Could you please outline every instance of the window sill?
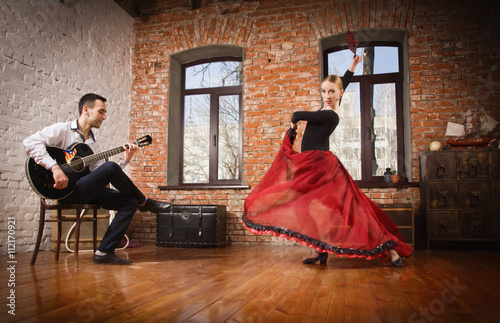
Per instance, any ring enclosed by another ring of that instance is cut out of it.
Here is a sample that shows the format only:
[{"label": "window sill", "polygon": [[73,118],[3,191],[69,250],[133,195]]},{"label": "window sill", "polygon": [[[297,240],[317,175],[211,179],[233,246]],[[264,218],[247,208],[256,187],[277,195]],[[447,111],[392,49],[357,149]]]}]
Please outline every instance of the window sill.
[{"label": "window sill", "polygon": [[420,187],[420,182],[412,182],[392,183],[393,182],[388,183],[382,182],[384,183],[366,183],[356,182],[357,186],[360,188],[395,188],[399,189],[413,187]]},{"label": "window sill", "polygon": [[161,190],[210,190],[231,189],[248,189],[251,187],[248,185],[173,185],[171,186],[159,186],[157,187]]}]

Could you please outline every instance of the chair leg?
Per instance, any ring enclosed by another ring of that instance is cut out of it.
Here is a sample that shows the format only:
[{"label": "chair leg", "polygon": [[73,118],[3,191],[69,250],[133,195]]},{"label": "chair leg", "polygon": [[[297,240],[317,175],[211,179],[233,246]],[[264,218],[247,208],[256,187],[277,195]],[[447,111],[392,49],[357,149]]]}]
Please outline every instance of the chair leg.
[{"label": "chair leg", "polygon": [[76,212],[77,212],[76,216],[77,216],[76,220],[75,233],[75,247],[74,251],[75,263],[75,267],[78,267],[78,257],[79,247],[80,229],[81,219],[85,212],[85,209],[77,209]]},{"label": "chair leg", "polygon": [[55,258],[57,262],[59,260],[60,246],[61,241],[62,223],[62,210],[58,209],[57,212],[57,223],[58,231],[56,245],[56,253]]},{"label": "chair leg", "polygon": [[94,254],[97,250],[97,211],[95,208],[93,211],[93,248]]},{"label": "chair leg", "polygon": [[36,244],[33,253],[30,265],[32,266],[35,264],[39,250],[43,234],[43,232],[45,221],[45,208],[43,204],[43,202],[41,202],[40,207],[40,213],[39,226]]}]

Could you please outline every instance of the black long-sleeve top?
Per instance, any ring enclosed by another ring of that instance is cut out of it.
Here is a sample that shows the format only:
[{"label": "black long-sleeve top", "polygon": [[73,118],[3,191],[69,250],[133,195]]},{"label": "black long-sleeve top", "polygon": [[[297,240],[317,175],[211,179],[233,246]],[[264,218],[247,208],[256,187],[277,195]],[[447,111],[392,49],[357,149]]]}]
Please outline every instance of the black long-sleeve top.
[{"label": "black long-sleeve top", "polygon": [[[291,121],[293,123],[300,121],[307,121],[307,123],[302,140],[301,151],[317,150],[328,151],[329,149],[329,138],[339,123],[339,117],[337,113],[332,110],[321,110],[317,111],[301,111],[293,113]],[[342,78],[344,91],[346,89],[353,75],[348,69]]]}]

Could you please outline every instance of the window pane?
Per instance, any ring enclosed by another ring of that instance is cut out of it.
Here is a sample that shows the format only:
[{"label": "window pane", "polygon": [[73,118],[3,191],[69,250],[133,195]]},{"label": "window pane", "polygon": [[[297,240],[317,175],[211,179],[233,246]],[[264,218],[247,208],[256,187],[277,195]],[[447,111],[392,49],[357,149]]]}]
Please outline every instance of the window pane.
[{"label": "window pane", "polygon": [[341,100],[339,117],[340,121],[338,126],[330,137],[330,150],[337,156],[348,171],[354,180],[361,180],[361,152],[360,109],[360,88],[359,83],[350,83],[346,90]]},{"label": "window pane", "polygon": [[223,180],[238,179],[239,171],[239,145],[240,141],[239,134],[239,121],[240,117],[239,112],[239,96],[237,95],[219,96],[219,110],[218,131],[219,135],[218,142],[218,179]]},{"label": "window pane", "polygon": [[185,89],[190,89],[209,88],[218,87],[237,86],[242,84],[242,62],[226,61],[221,62],[213,62],[191,66],[186,68],[186,80]]},{"label": "window pane", "polygon": [[[373,47],[357,48],[357,55],[361,56],[363,59],[362,63],[357,65],[354,75],[365,75],[391,73],[399,72],[399,64],[398,47],[380,46]],[[328,74],[343,75],[352,62],[353,54],[349,49],[345,49],[328,54]]]},{"label": "window pane", "polygon": [[210,95],[204,94],[202,95],[193,95],[185,96],[184,109],[184,130],[183,183],[208,183],[209,179],[209,159],[210,115]]},{"label": "window pane", "polygon": [[372,132],[372,148],[375,153],[372,162],[372,176],[382,176],[386,168],[397,169],[397,148],[396,93],[396,88],[394,83],[387,83],[385,84],[379,84],[371,85],[372,117],[372,129],[374,129],[374,135]]},{"label": "window pane", "polygon": [[373,74],[395,73],[399,72],[399,63],[398,48],[394,47],[376,46],[374,52],[374,70]]}]

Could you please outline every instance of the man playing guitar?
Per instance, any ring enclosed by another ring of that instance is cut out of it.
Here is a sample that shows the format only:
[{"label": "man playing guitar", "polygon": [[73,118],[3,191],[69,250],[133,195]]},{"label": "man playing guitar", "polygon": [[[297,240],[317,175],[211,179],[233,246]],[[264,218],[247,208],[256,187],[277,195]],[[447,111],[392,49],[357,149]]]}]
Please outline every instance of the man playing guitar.
[{"label": "man playing guitar", "polygon": [[[123,171],[139,147],[137,143],[131,143],[123,146],[124,159],[117,163],[103,160],[96,162],[84,170],[74,182],[68,194],[60,199],[59,203],[94,203],[105,209],[118,211],[105,234],[93,258],[93,264],[99,264],[127,265],[133,261],[118,258],[114,253],[116,247],[124,236],[136,210],[158,213],[165,212],[171,204],[147,198],[144,195]],[[96,153],[100,151],[99,146],[95,139],[92,128],[99,128],[106,118],[105,98],[96,94],[90,93],[83,96],[79,102],[79,116],[77,120],[54,124],[45,128],[26,138],[23,143],[29,157],[39,166],[52,172],[51,185],[50,189],[63,190],[68,189],[68,184],[72,182],[68,178],[69,172],[64,172],[61,168],[67,166],[63,163],[58,163],[49,153],[47,147],[54,147],[66,150],[78,143],[85,143],[85,147],[90,147],[89,151]],[[112,184],[115,189],[108,188],[108,184]],[[68,162],[73,156],[67,157]],[[74,155],[77,149],[72,149]]]}]

